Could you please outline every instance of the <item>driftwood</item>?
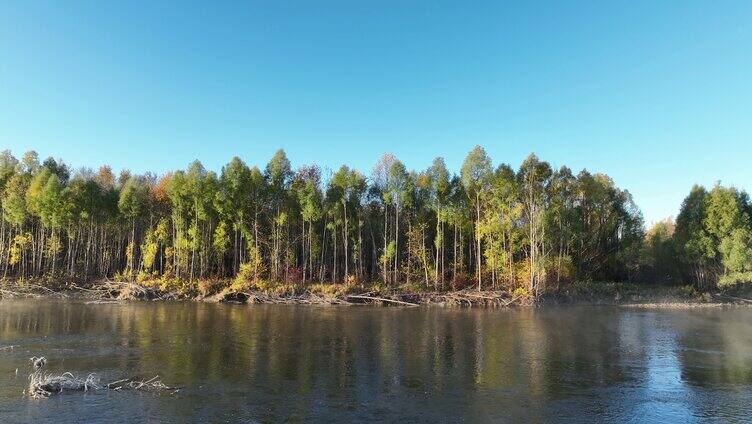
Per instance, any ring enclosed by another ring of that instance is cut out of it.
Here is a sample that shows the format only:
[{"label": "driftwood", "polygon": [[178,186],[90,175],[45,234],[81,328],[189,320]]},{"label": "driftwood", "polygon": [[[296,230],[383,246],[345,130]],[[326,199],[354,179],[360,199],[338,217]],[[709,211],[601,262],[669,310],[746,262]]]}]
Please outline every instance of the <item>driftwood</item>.
[{"label": "driftwood", "polygon": [[520,297],[519,296],[515,296],[501,306],[509,306],[514,303],[514,302],[519,300]]},{"label": "driftwood", "polygon": [[215,302],[240,303],[267,304],[296,304],[319,305],[350,305],[351,303],[344,299],[333,297],[322,296],[308,291],[302,292],[298,294],[281,294],[259,291],[255,291],[235,290],[230,287],[204,300]]},{"label": "driftwood", "polygon": [[[0,299],[27,298],[53,297],[62,298],[66,298],[67,296],[64,292],[42,285],[28,282],[16,283],[18,284],[4,285],[0,286]],[[10,286],[12,290],[8,288]]]},{"label": "driftwood", "polygon": [[82,287],[71,284],[70,288],[83,293],[88,297],[98,301],[133,300],[173,300],[179,297],[176,294],[162,291],[157,289],[133,282],[115,281],[106,280],[90,287]]},{"label": "driftwood", "polygon": [[[203,301],[248,304],[295,304],[318,305],[347,305],[379,302],[385,304],[411,306],[430,304],[466,306],[503,307],[515,305],[529,305],[534,301],[524,296],[513,296],[507,291],[498,290],[480,291],[471,289],[449,292],[437,292],[401,293],[397,291],[377,291],[353,294],[325,294],[303,289],[299,291],[281,293],[253,290],[249,288],[228,287],[219,292],[205,297],[200,296],[192,299]],[[164,300],[191,299],[189,295],[160,290],[159,288],[134,282],[103,280],[84,287],[78,286],[74,283],[59,284],[53,289],[35,284],[24,284],[0,286],[0,298],[45,297],[52,295],[63,297],[73,296],[88,300],[86,304],[101,304],[112,303],[123,300]],[[752,302],[751,300],[726,296],[727,299],[732,299],[737,302]]]},{"label": "driftwood", "polygon": [[67,297],[65,293],[61,291],[57,290],[55,290],[49,287],[45,287],[44,285],[36,284],[31,283],[26,286],[32,289],[37,289],[38,291],[46,293],[46,295],[51,296],[55,296],[63,298]]},{"label": "driftwood", "polygon": [[42,297],[42,295],[29,290],[24,290],[22,289],[16,290],[0,289],[0,299],[26,298],[35,298]]},{"label": "driftwood", "polygon": [[176,393],[181,389],[165,385],[158,377],[160,376],[156,376],[147,380],[127,379],[123,379],[108,383],[105,387],[114,391],[125,390],[161,391],[168,391],[172,394]]},{"label": "driftwood", "polygon": [[408,306],[419,306],[419,304],[381,297],[377,297],[365,295],[348,295],[347,298],[350,299],[359,299],[391,303]]},{"label": "driftwood", "polygon": [[25,282],[20,282],[9,285],[0,285],[0,299],[53,297],[62,298],[69,298],[72,293],[76,297],[100,301],[113,300],[170,300],[178,298],[177,294],[163,291],[137,283],[105,280],[82,287],[72,283],[60,283],[50,287],[40,284]]},{"label": "driftwood", "polygon": [[514,296],[510,297],[509,293],[505,291],[488,291],[480,292],[472,290],[462,290],[464,291],[426,293],[421,296],[424,303],[435,303],[443,305],[472,306],[506,307],[518,304],[529,304],[530,300],[526,298],[518,296]]}]

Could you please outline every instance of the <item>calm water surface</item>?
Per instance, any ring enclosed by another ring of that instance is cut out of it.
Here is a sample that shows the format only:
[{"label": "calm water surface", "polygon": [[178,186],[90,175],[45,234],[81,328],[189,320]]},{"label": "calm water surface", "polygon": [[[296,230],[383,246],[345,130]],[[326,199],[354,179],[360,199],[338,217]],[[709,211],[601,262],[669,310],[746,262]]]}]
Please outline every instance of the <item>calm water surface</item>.
[{"label": "calm water surface", "polygon": [[[572,307],[504,310],[423,308],[250,306],[189,303],[154,303],[90,304],[48,301],[4,301],[0,303],[0,346],[17,345],[13,350],[0,350],[0,421],[4,423],[29,422],[147,422],[499,422],[751,422],[752,411],[752,309],[740,308],[675,310],[646,310],[610,307]],[[184,388],[175,396],[133,392],[71,393],[40,400],[24,398],[29,356],[46,355],[50,372],[98,373],[103,381],[135,376],[149,378],[158,374],[165,383]]]}]

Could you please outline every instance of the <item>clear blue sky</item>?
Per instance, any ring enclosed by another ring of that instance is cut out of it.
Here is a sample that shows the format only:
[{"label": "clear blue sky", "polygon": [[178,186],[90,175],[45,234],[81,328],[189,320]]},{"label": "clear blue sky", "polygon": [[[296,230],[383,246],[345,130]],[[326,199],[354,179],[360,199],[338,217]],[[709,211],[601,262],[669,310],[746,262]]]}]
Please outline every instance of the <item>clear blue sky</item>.
[{"label": "clear blue sky", "polygon": [[495,161],[518,165],[530,151],[555,164],[609,173],[620,186],[631,190],[648,223],[673,214],[694,182],[711,185],[717,180],[749,190],[752,186],[752,1],[595,1],[591,2],[413,1],[278,1],[253,1],[158,4],[151,2],[4,1],[0,5],[0,149],[9,148],[17,155],[32,148],[42,156],[61,157],[74,167],[110,164],[113,168],[160,172],[183,167],[196,158],[215,171],[235,155],[262,167],[279,146],[285,149],[294,165],[315,162],[332,169],[344,163],[368,173],[383,152],[392,152],[410,168],[423,169],[440,154],[455,171],[472,145],[482,144]]}]

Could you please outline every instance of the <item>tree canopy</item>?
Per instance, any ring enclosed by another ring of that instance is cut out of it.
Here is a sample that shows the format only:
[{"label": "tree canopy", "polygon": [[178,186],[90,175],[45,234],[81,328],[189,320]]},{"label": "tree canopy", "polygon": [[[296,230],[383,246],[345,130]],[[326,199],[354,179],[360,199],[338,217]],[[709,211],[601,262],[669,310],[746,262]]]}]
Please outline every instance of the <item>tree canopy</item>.
[{"label": "tree canopy", "polygon": [[127,279],[184,281],[189,285],[208,279],[270,287],[277,285],[302,285],[326,282],[444,290],[470,287],[520,289],[536,296],[578,280],[670,282],[692,281],[703,288],[715,285],[724,277],[752,273],[752,209],[746,192],[718,185],[709,191],[696,185],[685,200],[676,221],[665,221],[645,232],[641,215],[629,192],[616,186],[608,175],[583,170],[575,175],[568,167],[556,169],[532,154],[516,170],[508,164],[495,165],[484,149],[478,145],[470,151],[457,175],[448,170],[442,158],[436,158],[426,170],[412,171],[390,153],[378,160],[369,177],[344,165],[329,175],[313,164],[293,169],[283,149],[276,152],[262,171],[234,157],[217,174],[196,161],[182,169],[157,177],[152,174],[134,175],[124,169],[117,178],[110,168],[72,170],[61,160],[42,160],[32,151],[17,159],[8,151],[0,153],[0,270],[7,279],[49,276],[91,279],[116,276]]}]

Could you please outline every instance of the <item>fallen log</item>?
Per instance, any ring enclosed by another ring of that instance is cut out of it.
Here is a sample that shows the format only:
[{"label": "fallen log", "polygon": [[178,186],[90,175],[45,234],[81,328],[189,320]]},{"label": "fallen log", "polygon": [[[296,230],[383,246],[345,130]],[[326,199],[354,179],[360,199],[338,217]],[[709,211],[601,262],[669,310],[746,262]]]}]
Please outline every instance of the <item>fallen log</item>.
[{"label": "fallen log", "polygon": [[419,306],[419,304],[401,301],[387,298],[377,297],[362,295],[347,295],[346,297],[349,299],[360,299],[365,300],[378,301],[403,305],[408,306]]}]

